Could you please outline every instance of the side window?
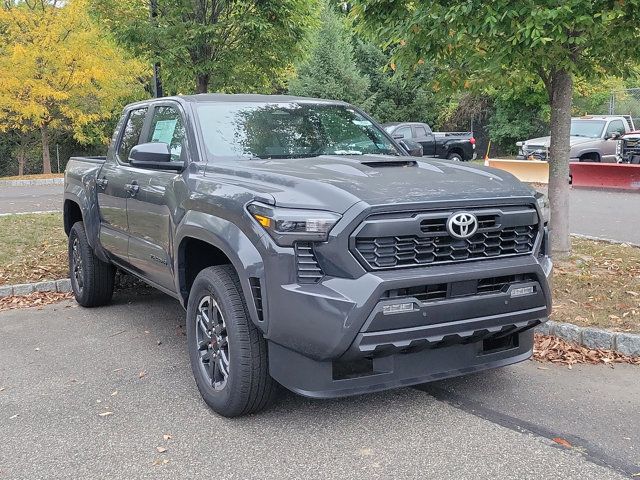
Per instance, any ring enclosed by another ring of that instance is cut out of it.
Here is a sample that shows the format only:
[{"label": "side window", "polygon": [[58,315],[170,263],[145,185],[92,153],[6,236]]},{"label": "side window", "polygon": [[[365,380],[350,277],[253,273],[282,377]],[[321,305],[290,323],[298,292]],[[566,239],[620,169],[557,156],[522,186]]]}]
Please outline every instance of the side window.
[{"label": "side window", "polygon": [[400,137],[400,136],[404,139],[410,139],[412,138],[411,127],[405,126],[407,127],[402,127],[396,130],[393,134],[394,137]]},{"label": "side window", "polygon": [[625,132],[625,128],[623,122],[620,120],[614,120],[609,123],[609,125],[607,128],[607,135],[608,135],[614,132],[619,132],[620,134],[624,134]]},{"label": "side window", "polygon": [[171,150],[172,161],[178,162],[183,160],[182,154],[184,149],[186,154],[186,134],[184,124],[181,116],[179,112],[176,108],[169,106],[158,106],[154,110],[150,131],[150,142],[162,142],[168,144]]},{"label": "side window", "polygon": [[415,130],[416,138],[420,138],[425,137],[427,136],[427,132],[425,128],[422,126],[415,126]]},{"label": "side window", "polygon": [[118,146],[117,155],[121,162],[128,162],[130,150],[139,143],[147,108],[141,108],[130,111],[126,122],[120,145]]}]

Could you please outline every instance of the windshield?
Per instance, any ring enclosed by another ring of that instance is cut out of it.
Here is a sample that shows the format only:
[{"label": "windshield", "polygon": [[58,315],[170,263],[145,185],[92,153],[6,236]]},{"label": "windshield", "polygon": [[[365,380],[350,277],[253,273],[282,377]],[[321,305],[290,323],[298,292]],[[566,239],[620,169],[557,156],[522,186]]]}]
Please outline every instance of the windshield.
[{"label": "windshield", "polygon": [[352,155],[375,154],[399,155],[400,153],[388,138],[370,121],[354,109],[348,106],[298,103],[261,104],[246,102],[225,102],[223,103],[204,103],[197,106],[197,113],[206,147],[210,155],[218,157],[299,158],[326,154],[335,155]]},{"label": "windshield", "polygon": [[571,128],[570,135],[582,137],[596,138],[600,138],[605,125],[605,121],[595,120],[581,120],[575,119],[571,121]]}]

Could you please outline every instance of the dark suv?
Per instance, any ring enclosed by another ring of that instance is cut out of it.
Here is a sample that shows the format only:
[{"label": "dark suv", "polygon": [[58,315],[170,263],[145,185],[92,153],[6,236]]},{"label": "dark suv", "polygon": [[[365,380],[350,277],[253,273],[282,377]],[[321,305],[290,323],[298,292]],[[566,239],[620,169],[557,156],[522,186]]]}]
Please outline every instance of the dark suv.
[{"label": "dark suv", "polygon": [[547,253],[547,211],[544,198],[506,172],[441,160],[415,158],[363,112],[343,102],[283,96],[233,95],[200,95],[144,101],[127,106],[116,129],[106,157],[71,158],[65,173],[64,227],[69,237],[70,274],[75,298],[85,308],[107,304],[112,297],[115,268],[131,273],[176,299],[186,308],[188,352],[197,385],[206,402],[221,415],[236,416],[260,410],[273,398],[278,383],[295,392],[312,397],[335,397],[406,386],[523,361],[532,354],[533,328],[548,318],[551,302],[548,280],[552,265]]}]

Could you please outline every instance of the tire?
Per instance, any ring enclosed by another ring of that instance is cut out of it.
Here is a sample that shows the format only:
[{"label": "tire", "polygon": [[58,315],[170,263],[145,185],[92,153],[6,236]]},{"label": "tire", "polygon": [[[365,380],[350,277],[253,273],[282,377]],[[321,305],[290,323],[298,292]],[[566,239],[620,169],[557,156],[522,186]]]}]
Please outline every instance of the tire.
[{"label": "tire", "polygon": [[70,231],[68,241],[69,273],[71,285],[76,301],[83,307],[96,307],[110,303],[113,293],[114,287],[115,269],[112,265],[97,258],[87,240],[83,222],[75,222]]},{"label": "tire", "polygon": [[463,161],[463,159],[461,155],[457,153],[450,153],[447,157],[448,160],[456,161],[461,162]]},{"label": "tire", "polygon": [[268,361],[266,341],[249,317],[237,274],[230,264],[205,268],[197,276],[190,291],[187,309],[187,342],[192,371],[199,390],[204,400],[214,412],[226,417],[234,417],[258,412],[270,404],[276,396],[277,385],[268,372]]}]

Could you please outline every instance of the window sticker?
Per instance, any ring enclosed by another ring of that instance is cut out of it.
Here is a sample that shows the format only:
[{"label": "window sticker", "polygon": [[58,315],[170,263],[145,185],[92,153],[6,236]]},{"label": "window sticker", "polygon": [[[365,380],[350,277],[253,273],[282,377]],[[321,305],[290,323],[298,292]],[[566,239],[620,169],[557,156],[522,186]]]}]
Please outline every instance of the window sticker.
[{"label": "window sticker", "polygon": [[152,137],[151,142],[160,142],[165,143],[171,145],[177,123],[177,119],[172,119],[170,120],[159,120],[156,124],[153,133]]}]

